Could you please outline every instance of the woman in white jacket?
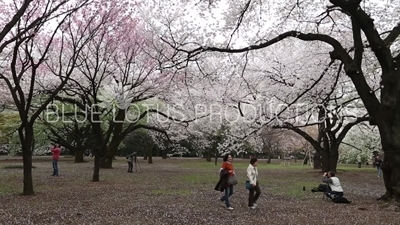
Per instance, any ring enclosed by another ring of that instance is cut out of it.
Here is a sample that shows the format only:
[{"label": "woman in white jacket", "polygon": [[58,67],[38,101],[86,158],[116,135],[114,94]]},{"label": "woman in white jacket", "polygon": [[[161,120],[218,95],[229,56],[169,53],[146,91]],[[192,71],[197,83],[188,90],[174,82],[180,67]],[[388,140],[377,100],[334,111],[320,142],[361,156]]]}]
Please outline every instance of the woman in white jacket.
[{"label": "woman in white jacket", "polygon": [[256,203],[261,193],[261,191],[258,182],[257,160],[257,159],[258,158],[251,158],[250,160],[250,164],[247,169],[247,180],[250,183],[251,187],[249,190],[249,194],[248,205],[251,209],[255,209],[257,205]]}]

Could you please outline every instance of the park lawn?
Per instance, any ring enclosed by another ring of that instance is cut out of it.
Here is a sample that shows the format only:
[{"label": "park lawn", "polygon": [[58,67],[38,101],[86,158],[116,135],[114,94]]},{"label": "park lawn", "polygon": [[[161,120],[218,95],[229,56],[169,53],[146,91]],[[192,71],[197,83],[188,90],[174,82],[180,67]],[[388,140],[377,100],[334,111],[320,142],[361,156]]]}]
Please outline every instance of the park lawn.
[{"label": "park lawn", "polygon": [[52,177],[51,161],[49,157],[35,157],[33,175],[36,196],[22,196],[18,194],[22,191],[22,178],[21,159],[0,160],[0,224],[247,224],[251,223],[262,224],[355,224],[378,223],[384,221],[388,224],[396,224],[400,214],[395,206],[379,203],[375,199],[385,192],[382,179],[376,177],[376,171],[371,167],[358,168],[354,165],[338,165],[338,176],[342,182],[346,196],[353,202],[348,205],[335,204],[322,199],[322,193],[313,193],[309,191],[320,183],[321,172],[313,170],[308,166],[302,166],[300,161],[285,166],[278,160],[268,164],[263,160],[259,161],[260,184],[262,191],[258,209],[252,211],[247,208],[247,191],[244,186],[246,169],[248,165],[248,160],[235,159],[234,164],[239,183],[231,200],[234,210],[229,213],[217,199],[222,195],[213,189],[218,180],[218,175],[221,159],[216,165],[203,159],[170,158],[165,160],[156,158],[151,166],[141,159],[137,173],[128,174],[126,162],[123,158],[117,158],[112,169],[100,170],[100,182],[94,183],[90,181],[93,167],[91,159],[86,163],[76,164],[69,158],[61,158],[60,163],[60,177]]}]

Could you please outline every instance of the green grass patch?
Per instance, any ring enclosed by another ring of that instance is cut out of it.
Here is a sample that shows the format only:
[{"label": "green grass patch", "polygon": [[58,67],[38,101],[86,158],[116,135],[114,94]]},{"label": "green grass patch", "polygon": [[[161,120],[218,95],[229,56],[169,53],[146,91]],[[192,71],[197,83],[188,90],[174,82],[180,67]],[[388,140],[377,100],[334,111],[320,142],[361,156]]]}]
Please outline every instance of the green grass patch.
[{"label": "green grass patch", "polygon": [[[283,195],[281,196],[291,197],[302,198],[310,194],[311,189],[319,185],[318,184],[317,182],[299,181],[294,181],[292,182],[291,182],[286,185],[282,185],[280,184],[276,186],[272,186],[268,191],[269,191],[274,194]],[[303,187],[305,187],[305,191],[304,192]]]},{"label": "green grass patch", "polygon": [[13,185],[0,185],[0,195],[5,194],[13,194],[18,192],[19,191],[17,187]]},{"label": "green grass patch", "polygon": [[151,193],[157,195],[179,195],[183,196],[190,195],[191,193],[191,191],[189,190],[171,189],[159,189],[157,190],[152,190]]},{"label": "green grass patch", "polygon": [[[3,169],[23,169],[23,165],[8,165],[3,167],[1,168]],[[32,168],[37,168],[34,166],[32,166]]]},{"label": "green grass patch", "polygon": [[[267,164],[265,160],[260,160],[256,166],[260,169],[280,169],[284,170],[289,169],[287,170],[293,169],[310,168],[310,166],[304,165],[300,162],[300,160],[296,163],[292,162],[289,164],[284,165],[281,161],[274,161],[271,163]],[[179,166],[183,168],[204,169],[210,169],[218,170],[222,164],[222,160],[219,160],[216,166],[214,161],[210,162],[195,160],[189,160],[178,164]],[[235,161],[234,159],[233,163],[235,170],[240,169],[245,169],[247,168],[249,164],[248,160],[240,160],[242,159]]]},{"label": "green grass patch", "polygon": [[179,180],[183,181],[181,182],[197,183],[201,183],[205,184],[206,183],[212,183],[216,181],[214,180],[218,180],[218,176],[217,178],[216,175],[208,173],[206,173],[202,175],[200,174],[194,174],[186,175],[179,177]]},{"label": "green grass patch", "polygon": [[365,165],[364,165],[360,168],[358,168],[358,165],[352,164],[339,164],[337,167],[337,169],[339,172],[343,171],[360,172],[377,172],[377,169],[372,167],[372,165],[367,166]]}]

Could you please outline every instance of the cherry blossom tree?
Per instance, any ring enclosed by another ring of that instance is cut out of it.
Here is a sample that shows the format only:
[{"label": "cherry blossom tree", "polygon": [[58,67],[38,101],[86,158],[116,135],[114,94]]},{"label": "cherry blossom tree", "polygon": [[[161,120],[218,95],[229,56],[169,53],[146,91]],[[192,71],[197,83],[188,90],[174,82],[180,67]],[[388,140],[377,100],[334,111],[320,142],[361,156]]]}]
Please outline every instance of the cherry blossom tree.
[{"label": "cherry blossom tree", "polygon": [[[207,52],[217,52],[235,54],[254,52],[284,43],[288,39],[295,39],[306,42],[312,42],[322,51],[320,57],[328,61],[343,63],[345,74],[349,77],[367,110],[372,124],[376,124],[379,129],[383,149],[385,153],[384,168],[384,176],[386,192],[382,199],[390,199],[394,197],[396,201],[400,201],[399,183],[400,179],[400,168],[396,166],[400,159],[400,144],[398,140],[400,121],[398,117],[400,106],[398,102],[400,79],[398,75],[400,63],[398,37],[400,33],[400,27],[397,15],[399,3],[394,1],[385,2],[372,0],[368,1],[353,0],[349,1],[342,0],[314,1],[302,0],[284,1],[276,0],[264,5],[262,1],[245,0],[241,1],[226,1],[202,2],[194,1],[189,4],[185,3],[200,14],[205,14],[200,18],[217,17],[224,22],[220,31],[221,35],[228,34],[222,43],[214,42],[212,38],[206,39],[207,33],[199,34],[202,30],[192,26],[187,22],[183,26],[177,25],[175,29],[171,29],[174,34],[173,40],[166,35],[162,36],[165,40],[177,49],[177,58],[173,61],[178,65],[187,62],[187,58],[197,57],[201,54]],[[379,74],[374,81],[380,82],[380,89],[377,93],[368,70],[364,64],[369,61],[373,61]],[[191,33],[183,33],[173,31],[188,29]],[[181,15],[181,21],[189,21],[186,16]],[[215,12],[219,6],[220,13]],[[217,20],[208,20],[212,23]]]},{"label": "cherry blossom tree", "polygon": [[[34,139],[33,126],[36,120],[66,83],[73,70],[79,50],[89,36],[79,37],[75,37],[72,41],[70,46],[66,46],[67,39],[61,29],[62,25],[70,19],[70,16],[83,7],[89,4],[89,1],[70,2],[66,1],[20,1],[16,0],[12,2],[1,2],[3,16],[1,20],[0,43],[1,62],[0,71],[1,86],[6,88],[8,92],[5,96],[10,96],[19,114],[21,121],[18,132],[23,155],[23,161],[24,167],[23,172],[24,176],[23,183],[23,195],[30,195],[34,194],[32,178],[32,147]],[[38,93],[38,88],[37,81],[44,78],[51,80],[54,87],[54,91],[43,97],[37,106],[33,99]],[[73,54],[68,54],[65,48],[72,47],[76,50]],[[47,61],[48,57],[54,57],[58,60],[52,63]],[[50,63],[54,67],[49,67]]]},{"label": "cherry blossom tree", "polygon": [[340,156],[340,161],[345,163],[352,162],[356,162],[359,154],[363,162],[368,162],[372,157],[374,152],[380,152],[381,148],[381,144],[379,135],[378,128],[364,123],[360,123],[362,124],[357,125],[354,129],[350,130],[349,133],[343,141],[343,145],[341,147],[340,152],[339,158]]},{"label": "cherry blossom tree", "polygon": [[[99,176],[100,167],[107,168],[112,168],[112,161],[122,140],[130,133],[136,130],[145,129],[166,133],[165,130],[149,125],[149,116],[153,113],[172,120],[177,120],[162,112],[157,106],[151,107],[152,99],[161,94],[167,96],[166,92],[170,90],[173,83],[180,82],[178,74],[168,69],[167,65],[163,65],[163,57],[169,54],[165,45],[157,40],[135,16],[129,9],[130,1],[123,1],[113,4],[103,1],[96,9],[89,13],[84,13],[75,18],[83,24],[91,24],[90,27],[99,28],[97,33],[87,44],[77,59],[79,66],[64,89],[55,98],[59,103],[73,105],[72,110],[62,112],[62,114],[83,116],[85,122],[90,123],[94,139],[94,145],[92,149],[94,161],[93,181],[99,181]],[[76,30],[76,24],[68,24],[67,30],[71,32]],[[167,100],[164,96],[161,102]],[[53,113],[60,113],[60,109]]]},{"label": "cherry blossom tree", "polygon": [[[61,144],[64,148],[68,149],[68,152],[75,156],[74,163],[84,163],[84,156],[93,145],[93,137],[90,123],[80,123],[73,117],[69,115],[68,122],[62,120],[57,123],[49,123],[48,121],[44,121],[44,124],[46,124],[47,130],[47,136],[53,143],[57,143]],[[82,121],[83,117],[79,120]]]}]

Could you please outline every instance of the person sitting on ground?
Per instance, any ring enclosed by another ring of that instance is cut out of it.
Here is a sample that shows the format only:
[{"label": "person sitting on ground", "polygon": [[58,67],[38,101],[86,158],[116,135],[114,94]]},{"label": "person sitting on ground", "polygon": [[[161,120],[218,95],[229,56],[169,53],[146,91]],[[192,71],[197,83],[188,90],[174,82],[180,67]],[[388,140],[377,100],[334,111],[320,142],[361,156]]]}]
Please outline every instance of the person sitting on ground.
[{"label": "person sitting on ground", "polygon": [[329,187],[325,194],[327,197],[333,200],[338,197],[343,197],[343,190],[339,179],[336,177],[334,172],[325,172],[322,179],[322,182],[327,183]]}]

